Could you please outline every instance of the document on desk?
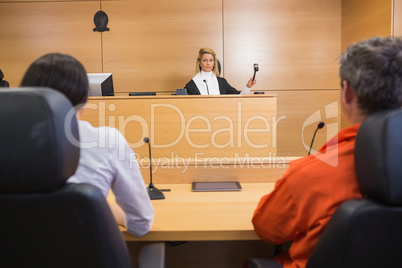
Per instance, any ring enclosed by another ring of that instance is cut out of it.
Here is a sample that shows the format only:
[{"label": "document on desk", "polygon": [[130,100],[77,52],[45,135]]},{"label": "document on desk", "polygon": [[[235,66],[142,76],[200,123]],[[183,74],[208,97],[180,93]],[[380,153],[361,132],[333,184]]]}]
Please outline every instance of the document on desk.
[{"label": "document on desk", "polygon": [[238,181],[224,181],[222,182],[193,182],[192,185],[192,191],[198,192],[213,191],[240,191],[243,189]]}]

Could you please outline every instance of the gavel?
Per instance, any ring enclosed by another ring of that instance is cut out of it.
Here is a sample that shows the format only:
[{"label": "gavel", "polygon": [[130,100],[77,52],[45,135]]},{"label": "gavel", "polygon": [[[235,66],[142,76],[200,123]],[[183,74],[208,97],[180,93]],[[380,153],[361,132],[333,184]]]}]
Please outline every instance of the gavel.
[{"label": "gavel", "polygon": [[252,78],[253,82],[255,79],[256,73],[259,69],[258,64],[254,64],[253,66],[254,70],[253,80]]}]

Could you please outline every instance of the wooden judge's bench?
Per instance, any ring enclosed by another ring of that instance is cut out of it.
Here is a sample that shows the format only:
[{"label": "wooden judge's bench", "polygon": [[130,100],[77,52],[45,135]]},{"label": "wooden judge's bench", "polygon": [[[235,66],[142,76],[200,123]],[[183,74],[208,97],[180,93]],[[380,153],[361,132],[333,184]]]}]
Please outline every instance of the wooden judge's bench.
[{"label": "wooden judge's bench", "polygon": [[[260,198],[272,190],[276,179],[280,178],[287,169],[290,158],[276,157],[276,144],[277,104],[275,95],[225,95],[221,96],[160,96],[90,97],[81,119],[89,121],[93,126],[110,126],[118,128],[134,151],[146,184],[149,184],[149,158],[148,145],[142,140],[147,136],[150,140],[152,150],[153,182],[157,188],[165,190],[165,200],[152,200],[155,211],[154,223],[150,232],[143,237],[138,238],[131,235],[122,227],[122,231],[131,252],[135,252],[142,244],[154,241],[167,241],[167,250],[166,263],[167,267],[241,267],[246,260],[253,256],[271,256],[274,247],[260,240],[254,232],[251,219]],[[240,181],[243,191],[235,192],[191,192],[192,181]],[[108,197],[108,202],[115,202],[113,194]],[[134,262],[137,256],[131,256]]]}]

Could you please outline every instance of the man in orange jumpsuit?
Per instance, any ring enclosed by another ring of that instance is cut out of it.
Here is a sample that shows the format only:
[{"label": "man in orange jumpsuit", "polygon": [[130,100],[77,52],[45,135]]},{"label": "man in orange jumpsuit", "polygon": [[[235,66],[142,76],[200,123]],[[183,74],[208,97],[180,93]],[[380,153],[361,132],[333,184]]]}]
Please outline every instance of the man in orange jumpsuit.
[{"label": "man in orange jumpsuit", "polygon": [[354,149],[355,137],[361,122],[370,114],[387,109],[399,109],[402,105],[402,39],[377,37],[365,40],[350,46],[340,59],[340,76],[341,80],[340,101],[343,114],[350,126],[342,130],[322,147],[318,153],[291,162],[288,170],[281,179],[277,180],[274,191],[262,197],[254,214],[252,221],[257,234],[266,242],[274,244],[280,244],[286,241],[293,240],[288,252],[284,252],[275,257],[276,261],[285,267],[305,267],[309,257],[322,232],[332,215],[341,203],[347,200],[361,197],[358,183],[356,179],[354,164]]}]

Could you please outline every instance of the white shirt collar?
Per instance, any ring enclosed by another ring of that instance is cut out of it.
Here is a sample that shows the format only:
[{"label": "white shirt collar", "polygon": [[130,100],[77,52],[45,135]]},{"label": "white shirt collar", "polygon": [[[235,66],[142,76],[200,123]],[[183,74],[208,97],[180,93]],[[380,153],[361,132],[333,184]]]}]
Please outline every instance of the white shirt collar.
[{"label": "white shirt collar", "polygon": [[219,86],[218,81],[216,75],[212,72],[213,71],[209,72],[200,71],[200,72],[196,74],[193,78],[193,80],[195,83],[201,95],[220,95]]}]

